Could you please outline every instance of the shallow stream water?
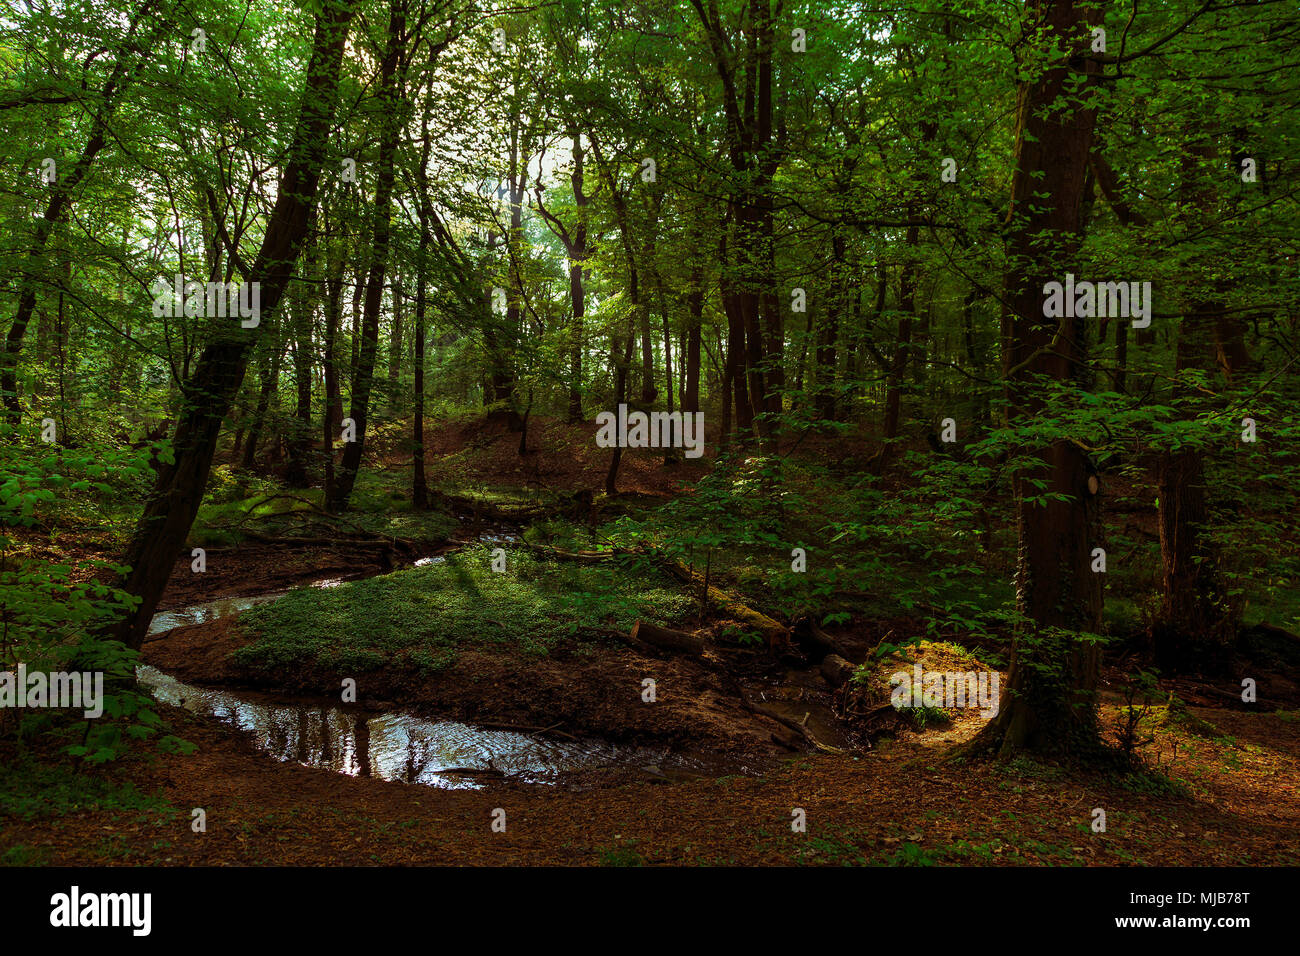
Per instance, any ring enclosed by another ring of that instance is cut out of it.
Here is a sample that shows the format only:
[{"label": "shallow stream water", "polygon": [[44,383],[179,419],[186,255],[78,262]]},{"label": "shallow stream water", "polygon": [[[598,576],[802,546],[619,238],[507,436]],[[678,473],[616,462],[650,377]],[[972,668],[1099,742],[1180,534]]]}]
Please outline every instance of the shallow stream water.
[{"label": "shallow stream water", "polygon": [[[249,734],[258,748],[280,760],[352,775],[451,788],[479,788],[494,779],[508,778],[522,782],[553,783],[562,772],[608,767],[634,767],[656,776],[669,759],[666,751],[622,746],[597,739],[562,740],[533,733],[473,726],[449,720],[431,720],[400,711],[377,712],[326,700],[285,699],[260,692],[201,687],[188,684],[152,666],[139,665],[136,677],[158,700],[222,721]],[[176,627],[206,622],[281,598],[282,594],[234,597],[155,614],[148,634],[157,635]],[[315,587],[337,587],[338,580],[317,581]],[[688,761],[672,757],[672,764],[683,767]]]}]

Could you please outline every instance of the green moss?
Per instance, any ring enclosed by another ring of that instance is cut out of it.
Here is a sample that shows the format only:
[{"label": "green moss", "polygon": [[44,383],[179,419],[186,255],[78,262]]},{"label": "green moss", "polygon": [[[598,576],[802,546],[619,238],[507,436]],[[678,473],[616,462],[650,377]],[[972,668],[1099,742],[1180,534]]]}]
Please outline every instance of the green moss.
[{"label": "green moss", "polygon": [[0,866],[9,867],[25,867],[43,865],[48,857],[48,851],[43,848],[35,848],[22,844],[16,844],[5,849],[0,855]]},{"label": "green moss", "polygon": [[232,656],[237,663],[264,671],[308,663],[333,670],[366,670],[406,662],[425,672],[446,668],[460,647],[505,643],[530,654],[546,654],[561,641],[594,632],[629,630],[638,617],[663,624],[678,621],[693,607],[689,598],[669,579],[640,565],[550,563],[518,549],[507,553],[506,572],[492,571],[492,549],[480,547],[452,554],[442,561],[328,589],[300,588],[277,602],[253,608],[243,614],[238,625],[255,639]]},{"label": "green moss", "polygon": [[636,849],[637,840],[626,843],[617,843],[611,847],[600,849],[598,859],[599,865],[609,867],[640,867],[645,865],[646,861]]},{"label": "green moss", "polygon": [[43,819],[93,809],[131,810],[146,811],[156,814],[177,812],[162,797],[141,793],[131,782],[119,783],[110,776],[84,773],[69,765],[24,758],[11,762],[0,776],[0,815],[26,820]]},{"label": "green moss", "polygon": [[311,535],[322,533],[354,534],[359,530],[373,535],[424,542],[444,541],[459,524],[450,514],[438,510],[416,511],[410,500],[410,488],[401,483],[401,474],[363,473],[358,479],[345,516],[333,517],[323,513],[323,492],[319,489],[285,491],[263,481],[253,496],[230,497],[235,486],[221,485],[211,490],[200,510],[190,534],[190,545],[214,547],[237,544],[243,529],[255,530],[262,535],[284,536]]}]

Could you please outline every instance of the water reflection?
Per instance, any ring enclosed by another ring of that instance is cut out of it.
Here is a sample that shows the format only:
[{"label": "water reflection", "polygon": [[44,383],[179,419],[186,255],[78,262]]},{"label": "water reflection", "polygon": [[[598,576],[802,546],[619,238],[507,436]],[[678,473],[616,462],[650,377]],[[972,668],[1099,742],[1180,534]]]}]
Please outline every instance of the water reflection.
[{"label": "water reflection", "polygon": [[238,613],[251,607],[276,600],[284,596],[283,592],[245,597],[234,597],[157,613],[152,619],[148,632],[151,636],[180,626],[206,623],[216,619]]},{"label": "water reflection", "polygon": [[556,741],[505,730],[477,728],[453,721],[431,721],[408,714],[387,712],[376,714],[341,706],[277,702],[254,695],[188,685],[153,667],[142,665],[137,670],[138,679],[157,699],[223,721],[250,734],[256,746],[278,759],[352,775],[451,788],[477,788],[493,777],[508,777],[526,782],[553,783],[557,773],[606,766],[646,766],[662,763],[665,753],[642,748],[623,748],[600,740]]},{"label": "water reflection", "polygon": [[[516,543],[520,540],[517,534],[509,532],[491,532],[480,534],[475,538],[475,542],[489,548]],[[418,559],[413,562],[413,567],[422,567],[430,565],[445,563],[452,551]]]},{"label": "water reflection", "polygon": [[[561,772],[610,766],[637,767],[661,775],[660,765],[691,766],[694,762],[658,749],[622,747],[597,739],[558,741],[507,730],[474,727],[452,721],[431,721],[404,713],[371,713],[358,708],[330,704],[285,702],[260,694],[196,687],[150,666],[137,667],[137,678],[157,699],[222,721],[250,734],[257,747],[279,759],[351,775],[452,788],[480,788],[492,778],[508,777],[527,782],[552,783]],[[247,597],[234,597],[155,614],[148,631],[152,636],[183,625],[205,623],[284,596],[284,592]],[[518,540],[514,534],[484,534],[481,540],[490,546]],[[416,560],[416,566],[444,562],[446,554]],[[316,587],[336,587],[343,579],[323,579]]]}]

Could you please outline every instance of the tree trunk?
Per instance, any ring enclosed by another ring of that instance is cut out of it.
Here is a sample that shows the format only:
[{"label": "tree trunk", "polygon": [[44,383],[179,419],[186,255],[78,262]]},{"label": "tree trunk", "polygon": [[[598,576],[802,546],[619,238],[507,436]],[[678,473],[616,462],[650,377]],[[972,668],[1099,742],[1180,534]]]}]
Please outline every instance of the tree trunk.
[{"label": "tree trunk", "polygon": [[[168,27],[167,18],[158,15],[151,0],[146,0],[129,24],[123,41],[117,52],[115,65],[100,97],[100,105],[91,121],[88,137],[79,157],[67,173],[56,173],[44,215],[36,221],[20,275],[17,309],[0,354],[0,397],[10,424],[17,425],[21,418],[22,408],[18,393],[17,374],[18,362],[27,329],[35,310],[39,276],[47,263],[46,248],[51,235],[72,206],[73,200],[97,156],[109,142],[108,123],[121,101],[124,93],[146,63],[156,46],[159,35]],[[150,33],[137,41],[134,36],[140,22],[153,18]]]},{"label": "tree trunk", "polygon": [[[1006,756],[1022,750],[1085,753],[1097,746],[1095,694],[1099,665],[1099,647],[1084,635],[1097,631],[1101,613],[1101,578],[1090,570],[1094,516],[1084,453],[1070,441],[1058,440],[1038,452],[1039,462],[1013,476],[1020,527],[1016,581],[1017,607],[1024,617],[1014,637],[1009,672],[997,715],[974,741],[976,749],[989,747]],[[1100,11],[1069,0],[1030,0],[1029,12],[1047,38],[1077,55],[1073,63],[1058,59],[1019,87],[1015,169],[1010,206],[1009,263],[1005,282],[1004,371],[1012,425],[1025,425],[1047,406],[1030,379],[1039,374],[1059,383],[1070,381],[1084,364],[1082,322],[1073,318],[1048,319],[1043,316],[1043,285],[1058,278],[1077,245],[1087,161],[1094,136],[1095,115],[1075,97],[1086,97],[1098,65],[1080,55]],[[1062,495],[1040,504],[1033,499],[1043,493]],[[1033,480],[1047,482],[1042,493],[1033,486]]]},{"label": "tree trunk", "polygon": [[[1161,549],[1161,609],[1151,629],[1151,643],[1157,665],[1172,672],[1203,663],[1207,651],[1230,640],[1233,624],[1219,574],[1218,555],[1205,529],[1209,513],[1205,483],[1204,448],[1192,442],[1180,448],[1162,452],[1159,464],[1159,526]],[[1205,301],[1203,295],[1183,317],[1177,338],[1176,373],[1172,402],[1190,420],[1196,417],[1202,396],[1198,388],[1182,384],[1181,377],[1188,372],[1221,373],[1231,386],[1235,367],[1239,371],[1248,363],[1238,329],[1234,342],[1221,301]],[[1198,157],[1213,168],[1218,154],[1213,145],[1191,147],[1184,159],[1184,197],[1189,205],[1209,220],[1216,218],[1216,191],[1198,184]]]},{"label": "tree trunk", "polygon": [[391,203],[395,180],[395,165],[400,126],[399,66],[402,40],[405,27],[405,0],[393,0],[390,10],[390,20],[386,52],[380,66],[380,100],[384,105],[375,200],[374,229],[363,310],[360,349],[352,385],[350,415],[355,425],[355,440],[346,443],[327,508],[334,514],[346,510],[363,455],[378,346],[379,322],[391,236]]},{"label": "tree trunk", "polygon": [[412,499],[414,509],[425,510],[430,502],[426,476],[424,440],[425,379],[425,358],[428,252],[431,239],[433,212],[428,189],[428,167],[431,145],[428,126],[430,117],[427,110],[422,119],[422,144],[418,168],[415,175],[419,198],[420,237],[417,255],[414,358],[414,401],[412,462],[413,460]]},{"label": "tree trunk", "polygon": [[570,266],[570,294],[573,316],[571,330],[572,342],[570,352],[570,381],[568,393],[568,422],[573,423],[583,422],[582,396],[585,299],[583,284],[583,266],[580,260]]},{"label": "tree trunk", "polygon": [[661,649],[698,656],[702,653],[705,646],[704,639],[687,632],[659,627],[639,620],[631,630],[630,639],[634,646],[639,642]]},{"label": "tree trunk", "polygon": [[388,353],[388,368],[387,377],[389,390],[388,407],[393,408],[398,396],[398,386],[404,334],[403,321],[403,285],[401,280],[400,271],[395,270],[391,287],[391,292],[393,315],[390,330]]},{"label": "tree trunk", "polygon": [[249,429],[241,466],[246,472],[254,467],[256,452],[264,430],[271,399],[277,390],[281,362],[284,352],[283,346],[275,345],[269,354],[264,355],[260,380],[258,399]]},{"label": "tree trunk", "polygon": [[[342,417],[342,403],[338,378],[337,353],[336,345],[342,316],[342,298],[347,255],[347,236],[344,230],[340,236],[336,267],[332,267],[327,279],[322,360],[325,392],[322,420],[322,430],[324,466],[324,500],[329,501],[334,484],[334,444],[338,437]],[[324,233],[329,234],[328,219],[323,215]]]},{"label": "tree trunk", "polygon": [[[307,456],[312,445],[311,430],[312,379],[314,360],[314,326],[315,294],[303,283],[298,283],[296,295],[291,296],[294,341],[295,413],[291,425],[284,482],[291,488],[308,488]],[[315,263],[316,243],[310,242],[306,256],[306,274],[314,280],[316,276]]]},{"label": "tree trunk", "polygon": [[[615,364],[615,409],[626,401],[628,372],[631,364],[635,334],[630,320],[626,336],[626,350],[619,356],[618,343],[615,339],[612,351]],[[613,450],[605,482],[605,493],[611,497],[617,494],[617,477],[623,452],[621,435],[618,444]]]},{"label": "tree trunk", "polygon": [[[746,343],[747,333],[740,295],[735,280],[728,274],[733,265],[728,256],[729,248],[725,234],[721,241],[720,260],[722,270],[720,278],[720,293],[728,325],[726,375],[729,379],[735,411],[734,433],[742,444],[753,440],[754,407],[751,403],[747,371],[749,355]],[[726,435],[732,435],[733,431],[727,428]]]},{"label": "tree trunk", "polygon": [[424,264],[428,242],[426,229],[420,240],[420,263],[417,279],[418,284],[415,307],[414,378],[414,406],[412,436],[413,486],[413,506],[419,511],[427,508],[429,495],[425,471],[424,446],[425,366],[425,322],[426,296],[424,280]]},{"label": "tree trunk", "polygon": [[836,374],[838,361],[837,348],[840,318],[843,307],[848,279],[846,261],[846,240],[837,230],[832,236],[829,290],[825,323],[818,331],[818,338],[815,356],[815,371],[814,384],[816,396],[816,413],[818,418],[824,420],[835,420],[837,413]]},{"label": "tree trunk", "polygon": [[[915,313],[916,272],[914,264],[909,261],[902,266],[900,282],[899,309],[900,313],[896,347],[889,369],[882,434],[882,448],[878,467],[883,471],[893,456],[893,445],[898,436],[901,414],[901,391],[904,385],[912,337],[912,329]],[[911,226],[907,231],[909,249],[915,246],[917,229]]]},{"label": "tree trunk", "polygon": [[691,289],[688,301],[688,327],[686,331],[685,364],[683,378],[682,407],[683,413],[694,413],[700,410],[699,390],[704,296],[703,281],[703,271],[697,268],[692,274]]},{"label": "tree trunk", "polygon": [[1204,530],[1208,515],[1203,456],[1199,448],[1162,452],[1159,465],[1159,532],[1161,551],[1161,606],[1158,619],[1153,624],[1152,641],[1156,664],[1164,670],[1177,671],[1197,661],[1205,642],[1221,637],[1225,614],[1218,582],[1217,556],[1209,546]]},{"label": "tree trunk", "polygon": [[[243,380],[256,335],[237,325],[205,348],[184,388],[185,400],[173,440],[174,463],[162,467],[121,563],[131,569],[118,584],[140,600],[136,608],[112,629],[113,637],[138,650],[196,515],[207,482],[222,423]],[[261,284],[261,324],[272,315],[289,281],[307,230],[315,199],[337,97],[342,58],[355,0],[343,0],[327,5],[317,20],[298,121],[288,151],[289,158],[261,247],[248,278]]]}]

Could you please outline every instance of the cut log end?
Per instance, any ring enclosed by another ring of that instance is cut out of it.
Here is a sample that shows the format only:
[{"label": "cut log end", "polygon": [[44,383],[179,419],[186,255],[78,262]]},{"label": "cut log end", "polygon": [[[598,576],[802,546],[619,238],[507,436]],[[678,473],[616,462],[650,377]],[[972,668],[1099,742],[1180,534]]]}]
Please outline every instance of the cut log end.
[{"label": "cut log end", "polygon": [[832,686],[837,688],[847,683],[854,673],[855,666],[843,657],[832,653],[825,657],[820,666],[820,671],[824,679]]},{"label": "cut log end", "polygon": [[704,639],[687,632],[659,627],[639,620],[631,631],[630,638],[632,642],[639,642],[670,651],[694,655],[702,655],[705,644]]}]

